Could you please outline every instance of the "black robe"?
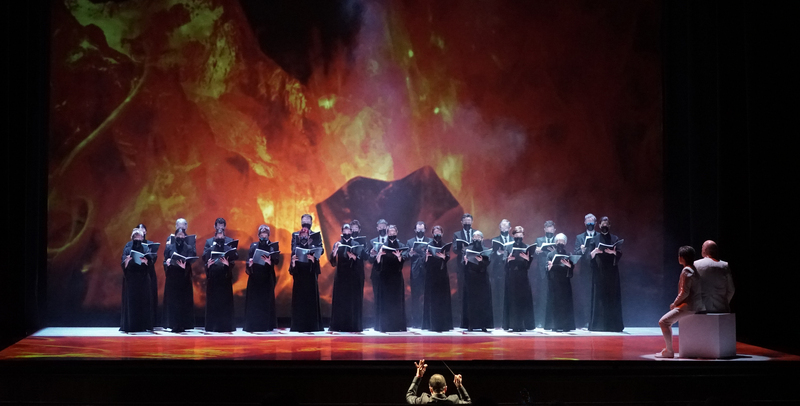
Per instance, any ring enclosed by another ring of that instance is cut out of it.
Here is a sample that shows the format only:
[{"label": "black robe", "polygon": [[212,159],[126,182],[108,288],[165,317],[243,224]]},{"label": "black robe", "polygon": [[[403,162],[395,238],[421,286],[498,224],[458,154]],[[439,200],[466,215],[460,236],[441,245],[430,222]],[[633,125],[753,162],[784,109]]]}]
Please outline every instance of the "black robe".
[{"label": "black robe", "polygon": [[[572,281],[574,304],[575,321],[578,328],[588,328],[591,303],[592,277],[591,252],[595,247],[596,243],[596,237],[589,238],[589,243],[586,245],[587,237],[586,231],[576,236],[573,254],[581,256],[579,262],[575,264]],[[581,252],[581,245],[585,245],[585,251]],[[594,231],[594,236],[600,235],[598,231]]]},{"label": "black robe", "polygon": [[[422,325],[423,329],[439,332],[453,330],[453,318],[451,304],[451,296],[450,281],[447,268],[447,263],[449,260],[449,254],[443,259],[434,256],[430,256],[425,263],[426,270],[425,275],[425,288],[422,320]],[[442,247],[442,243],[431,242],[431,246]]]},{"label": "black robe", "polygon": [[[235,330],[233,317],[234,317],[233,295],[232,280],[233,256],[229,261],[230,265],[225,266],[220,260],[206,268],[206,303],[205,330],[211,332],[230,332]],[[222,251],[223,248],[216,245],[207,243],[202,258],[205,265],[211,256],[211,251]],[[228,241],[229,237],[226,237],[226,244]]]},{"label": "black robe", "polygon": [[[387,253],[382,256],[380,264],[376,262],[374,269],[379,268],[378,280],[379,298],[378,309],[380,321],[380,331],[385,332],[389,332],[406,331],[405,304],[405,286],[402,271],[404,260],[398,258],[392,253]],[[393,248],[400,248],[404,246],[397,240],[393,242],[387,242],[386,245]]]},{"label": "black robe", "polygon": [[[484,256],[482,261],[477,264],[468,261],[465,267],[465,285],[469,287],[465,294],[464,298],[466,305],[467,316],[466,320],[468,324],[465,328],[469,330],[478,329],[488,329],[493,328],[493,317],[491,287],[488,271],[488,267],[490,263],[490,256]],[[476,251],[480,249],[466,247]],[[463,263],[463,255],[460,262]]]},{"label": "black robe", "polygon": [[[575,321],[573,309],[573,298],[571,282],[574,267],[567,267],[559,261],[553,264],[547,273],[548,285],[548,297],[545,324],[545,328],[550,330],[565,331],[575,330]],[[556,253],[555,251],[548,254],[547,260],[551,262]],[[565,250],[557,254],[566,255],[569,253]]]},{"label": "black robe", "polygon": [[463,255],[468,247],[464,247],[463,243],[456,241],[460,239],[472,243],[473,228],[468,233],[463,229],[453,234],[452,250],[458,260],[456,263],[457,288],[457,292],[456,296],[461,303],[461,319],[460,328],[469,328],[468,312],[467,307],[468,307],[466,298],[469,290],[468,281],[466,277],[466,266],[463,261]]},{"label": "black robe", "polygon": [[[493,310],[493,315],[495,327],[502,327],[504,322],[505,302],[505,294],[506,264],[507,254],[504,249],[500,255],[494,248],[489,268],[490,281],[492,288]],[[513,237],[509,235],[504,238],[500,235],[492,239],[493,247],[495,242],[500,243],[509,242],[513,241]]]},{"label": "black robe", "polygon": [[[245,302],[245,320],[244,331],[252,332],[263,331],[270,331],[277,328],[277,322],[275,302],[275,293],[276,277],[275,268],[279,263],[280,254],[269,254],[271,264],[260,265],[256,263],[247,267],[248,278]],[[265,243],[255,242],[251,244],[248,255],[248,260],[253,258],[257,248],[269,252],[269,240]]]},{"label": "black robe", "polygon": [[132,242],[128,242],[123,250],[121,266],[123,271],[122,300],[121,309],[121,324],[120,331],[127,332],[135,332],[153,330],[154,321],[152,309],[154,305],[152,294],[150,290],[151,283],[150,280],[149,266],[144,264],[137,265],[132,258],[126,267],[124,263],[125,258],[130,254],[132,247]]},{"label": "black robe", "polygon": [[[505,291],[503,329],[518,331],[531,330],[535,328],[534,308],[532,290],[528,275],[529,268],[531,267],[531,262],[520,257],[514,259],[505,263]],[[524,248],[528,245],[523,243],[515,243],[513,247]]]},{"label": "black robe", "polygon": [[[535,322],[537,327],[543,328],[546,316],[547,298],[548,291],[547,280],[547,257],[551,251],[547,249],[543,249],[540,253],[536,255],[536,266],[533,272],[529,272],[531,279],[531,284],[533,292],[534,302]],[[542,236],[536,239],[537,247],[541,247],[545,242],[555,242],[555,236],[551,237]]]},{"label": "black robe", "polygon": [[[422,326],[424,296],[426,272],[425,259],[426,248],[423,246],[414,251],[415,255],[411,255],[414,244],[417,240],[417,237],[407,240],[407,245],[410,249],[405,251],[403,255],[405,260],[410,264],[410,294],[408,306],[410,327],[418,328]],[[420,242],[430,243],[432,238],[423,238]]]},{"label": "black robe", "polygon": [[[318,276],[320,273],[320,265],[318,260],[311,262],[300,262],[298,258],[294,267],[290,267],[289,272],[293,277],[290,331],[307,332],[322,331],[323,329],[320,306],[320,300],[318,282]],[[304,244],[298,239],[296,247],[305,248],[315,248],[311,241]]]},{"label": "black robe", "polygon": [[[157,255],[152,256],[148,256],[148,265],[147,265],[149,277],[149,293],[152,299],[152,303],[151,310],[152,314],[152,318],[155,327],[158,323],[158,302],[159,304],[158,295],[158,285],[157,276],[155,268],[155,265],[157,261]],[[151,243],[152,241],[145,240],[146,243]]]},{"label": "black robe", "polygon": [[[622,254],[617,246],[617,254],[598,253],[592,261],[592,301],[589,330],[596,331],[604,331],[621,332],[624,328],[622,317],[620,278],[618,264]],[[612,244],[619,239],[616,235],[597,233],[596,237],[599,243]]]},{"label": "black robe", "polygon": [[370,255],[370,253],[374,243],[379,241],[381,237],[379,236],[370,240],[369,245],[366,249],[366,255],[365,253],[366,260],[371,264],[370,278],[373,295],[374,317],[374,331],[380,331],[380,310],[379,312],[380,294],[379,283],[380,265],[376,261],[376,257]]},{"label": "black robe", "polygon": [[[330,256],[330,264],[336,268],[333,285],[330,331],[359,332],[363,330],[362,321],[363,289],[363,260],[361,256],[351,260],[346,254],[342,257],[334,256],[335,249]],[[352,239],[346,242],[342,239],[341,244],[356,246],[360,244]]]},{"label": "black robe", "polygon": [[165,245],[164,260],[165,283],[163,305],[163,328],[169,328],[174,332],[180,332],[194,328],[194,310],[192,276],[192,264],[187,262],[184,269],[171,261],[170,265],[166,266],[166,260],[171,258],[173,252],[186,257],[197,256],[195,246],[184,243],[179,246],[174,243]]}]

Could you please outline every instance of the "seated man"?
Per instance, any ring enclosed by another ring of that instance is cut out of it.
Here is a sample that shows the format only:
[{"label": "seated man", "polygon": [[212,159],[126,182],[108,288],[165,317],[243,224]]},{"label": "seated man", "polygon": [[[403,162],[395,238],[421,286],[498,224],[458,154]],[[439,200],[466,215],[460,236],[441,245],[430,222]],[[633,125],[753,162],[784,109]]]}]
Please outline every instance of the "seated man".
[{"label": "seated man", "polygon": [[429,385],[430,394],[424,393],[420,396],[416,396],[417,389],[419,381],[422,378],[427,367],[423,359],[416,363],[417,372],[407,392],[406,399],[408,404],[425,404],[430,403],[453,404],[471,404],[470,398],[466,390],[462,384],[462,378],[460,374],[454,376],[454,383],[459,393],[455,395],[446,396],[447,387],[444,377],[439,374],[435,374],[430,378]]},{"label": "seated man", "polygon": [[701,252],[703,258],[694,262],[694,265],[700,278],[701,293],[706,313],[730,313],[730,301],[735,292],[734,285],[730,270],[727,262],[718,259],[718,248],[716,242],[709,240],[704,242]]}]

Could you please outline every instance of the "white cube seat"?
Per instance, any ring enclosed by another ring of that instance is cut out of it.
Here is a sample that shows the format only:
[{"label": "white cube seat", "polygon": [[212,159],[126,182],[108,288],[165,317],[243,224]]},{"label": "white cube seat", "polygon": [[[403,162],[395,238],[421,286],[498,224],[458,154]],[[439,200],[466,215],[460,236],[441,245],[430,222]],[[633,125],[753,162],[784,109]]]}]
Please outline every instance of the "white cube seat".
[{"label": "white cube seat", "polygon": [[696,314],[683,318],[678,322],[679,352],[681,358],[728,358],[736,356],[736,321],[734,313],[709,313],[705,314]]}]

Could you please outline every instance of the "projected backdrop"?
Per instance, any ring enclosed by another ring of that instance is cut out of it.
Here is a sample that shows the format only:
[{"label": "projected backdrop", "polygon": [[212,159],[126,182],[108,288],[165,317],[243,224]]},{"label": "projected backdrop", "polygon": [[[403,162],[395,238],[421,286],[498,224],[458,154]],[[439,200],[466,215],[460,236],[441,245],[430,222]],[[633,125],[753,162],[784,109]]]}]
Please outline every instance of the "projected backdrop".
[{"label": "projected backdrop", "polygon": [[[209,238],[215,217],[226,217],[229,234],[247,248],[261,222],[273,227],[272,239],[287,245],[302,213],[311,212],[329,247],[338,237],[340,223],[357,217],[371,239],[379,216],[399,225],[401,239],[411,238],[416,219],[440,223],[451,236],[464,210],[475,215],[475,227],[494,237],[502,217],[526,228],[529,242],[542,233],[542,223],[551,218],[573,241],[587,212],[612,217],[612,231],[627,241],[621,266],[626,323],[657,318],[662,309],[651,298],[660,296],[662,245],[660,14],[658,2],[504,1],[298,1],[214,0],[112,1],[66,0],[52,5],[48,221],[49,305],[53,319],[66,324],[94,312],[112,312],[119,308],[121,289],[120,253],[136,223],[146,223],[149,239],[164,243],[179,216],[189,219],[189,233]],[[278,315],[288,317],[291,287],[287,260],[278,270]],[[329,307],[333,268],[324,261],[320,282],[323,301]],[[237,265],[234,289],[240,299],[247,284],[243,264]],[[195,304],[204,305],[203,275],[195,276]],[[388,184],[394,192],[390,199],[376,197]],[[163,271],[158,265],[160,295],[163,291]],[[368,282],[364,299],[372,300]]]}]

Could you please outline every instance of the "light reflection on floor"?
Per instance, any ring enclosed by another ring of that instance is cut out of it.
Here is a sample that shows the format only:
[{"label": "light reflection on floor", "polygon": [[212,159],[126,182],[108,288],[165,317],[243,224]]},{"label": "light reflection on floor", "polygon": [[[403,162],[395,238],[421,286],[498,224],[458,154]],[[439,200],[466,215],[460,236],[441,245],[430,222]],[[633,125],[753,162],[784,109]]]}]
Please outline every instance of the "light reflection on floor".
[{"label": "light reflection on floor", "polygon": [[[500,330],[485,332],[467,332],[459,329],[443,333],[437,333],[414,329],[401,333],[382,333],[369,330],[362,333],[334,333],[328,332],[304,333],[290,332],[286,329],[254,334],[238,330],[231,333],[207,333],[200,329],[178,334],[158,329],[154,332],[126,334],[115,328],[74,328],[52,327],[41,330],[0,352],[0,360],[23,359],[93,359],[232,360],[413,360],[422,358],[456,360],[653,360],[654,354],[664,346],[659,328],[627,328],[621,333],[605,333],[582,330],[563,333],[538,330],[521,333],[512,333]],[[737,342],[737,358],[725,361],[758,360],[800,360],[800,357]],[[679,348],[679,340],[676,334],[675,343]]]}]

